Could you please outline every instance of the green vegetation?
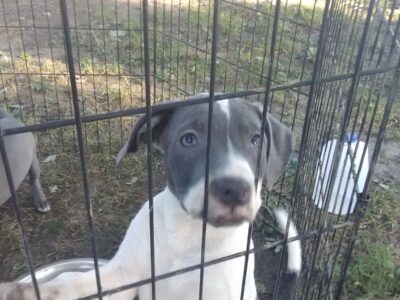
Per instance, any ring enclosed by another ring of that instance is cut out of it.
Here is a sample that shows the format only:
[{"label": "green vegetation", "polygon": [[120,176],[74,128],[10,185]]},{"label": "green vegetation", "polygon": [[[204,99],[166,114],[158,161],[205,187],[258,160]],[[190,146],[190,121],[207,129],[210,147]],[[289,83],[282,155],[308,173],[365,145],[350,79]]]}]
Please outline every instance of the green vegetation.
[{"label": "green vegetation", "polygon": [[349,299],[392,299],[400,297],[400,250],[399,246],[400,238],[400,225],[399,218],[400,214],[399,197],[399,191],[398,187],[392,186],[386,189],[379,186],[374,186],[371,192],[371,195],[373,200],[361,224],[359,235],[359,240],[354,250],[352,263],[349,268],[346,287],[347,287],[347,294]]},{"label": "green vegetation", "polygon": [[[93,8],[91,25],[99,30],[71,30],[77,76],[78,91],[82,114],[89,115],[143,106],[144,81],[143,76],[143,43],[141,17],[137,7],[132,12],[133,17],[115,20],[115,9],[109,7],[104,10]],[[29,230],[28,235],[36,267],[66,257],[91,255],[87,238],[86,218],[80,177],[75,175],[80,166],[76,149],[75,130],[71,127],[36,133],[42,162],[47,155],[57,153],[55,162],[43,163],[43,184],[52,204],[52,213],[41,215],[34,213],[29,197],[29,189],[24,185],[20,191],[23,216]],[[133,214],[147,197],[146,176],[146,155],[142,153],[126,161],[123,168],[116,169],[114,155],[132,124],[132,118],[119,118],[112,120],[86,124],[84,128],[98,242],[100,256],[109,258],[117,247]],[[157,21],[154,28],[154,15],[150,16],[151,67],[156,79],[155,102],[163,99],[185,96],[184,90],[191,94],[208,89],[210,85],[212,8],[207,1],[176,3],[158,4]],[[398,189],[392,184],[388,189],[373,186],[371,205],[360,227],[360,239],[355,248],[353,261],[349,269],[345,294],[350,299],[400,298],[400,252]],[[0,106],[6,108],[29,125],[49,120],[70,118],[73,114],[68,74],[63,49],[54,50],[55,59],[48,55],[38,59],[35,47],[27,48],[25,53],[20,49],[12,55],[0,52]],[[274,5],[270,2],[246,2],[247,10],[224,0],[221,9],[216,78],[216,89],[228,92],[264,86],[270,52]],[[282,0],[281,15],[285,16],[279,23],[276,45],[273,85],[310,79],[316,55],[319,30],[322,21],[323,1],[317,1],[315,8],[313,1],[304,1],[300,10],[296,3],[285,5]],[[26,271],[13,210],[9,204],[0,208],[0,253],[5,254],[0,272],[0,279],[14,278]],[[297,118],[293,126],[299,141],[307,98],[293,90],[275,91],[272,96],[273,112],[283,112],[283,121],[289,123],[296,111]],[[375,133],[384,114],[385,101],[379,98],[381,91],[368,79],[360,83],[360,92],[355,102],[362,101],[361,110],[366,109],[370,119],[379,99],[374,127]],[[264,237],[274,236],[271,208],[284,201],[271,192],[268,197],[268,205],[263,205],[255,226],[256,242],[264,243],[269,241]],[[396,101],[388,123],[387,138],[400,140],[400,102]],[[163,171],[159,154],[155,152],[154,176],[157,190],[164,185]],[[296,165],[289,167],[282,195],[288,196]],[[378,77],[376,81],[385,87],[390,78],[385,81]],[[266,288],[261,281],[257,283],[264,295]],[[77,5],[84,5],[84,1],[75,1]],[[340,88],[345,91],[347,81]]]}]

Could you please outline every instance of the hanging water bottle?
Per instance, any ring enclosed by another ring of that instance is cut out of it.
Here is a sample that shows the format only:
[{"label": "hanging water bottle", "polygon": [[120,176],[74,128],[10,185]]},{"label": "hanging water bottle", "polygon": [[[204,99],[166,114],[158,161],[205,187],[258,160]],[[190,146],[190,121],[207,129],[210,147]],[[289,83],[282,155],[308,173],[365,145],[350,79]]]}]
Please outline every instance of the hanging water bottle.
[{"label": "hanging water bottle", "polygon": [[[331,182],[333,157],[337,143],[337,139],[330,140],[323,146],[317,169],[316,180],[313,193],[314,204],[321,208],[325,207],[325,201],[328,201],[328,212],[336,214],[345,215],[354,211],[357,199],[357,193],[362,192],[365,184],[369,167],[368,154],[368,147],[362,161],[362,155],[366,146],[364,142],[360,141],[358,143],[357,152],[356,148],[358,137],[356,134],[347,134],[345,140],[340,156],[339,164],[331,194],[328,200],[327,197],[329,183]],[[355,182],[357,172],[361,164],[361,170],[357,182]],[[349,177],[349,184],[346,184]],[[349,150],[349,141],[351,141]],[[356,188],[354,189],[355,184]],[[351,206],[349,211],[350,204]]]}]

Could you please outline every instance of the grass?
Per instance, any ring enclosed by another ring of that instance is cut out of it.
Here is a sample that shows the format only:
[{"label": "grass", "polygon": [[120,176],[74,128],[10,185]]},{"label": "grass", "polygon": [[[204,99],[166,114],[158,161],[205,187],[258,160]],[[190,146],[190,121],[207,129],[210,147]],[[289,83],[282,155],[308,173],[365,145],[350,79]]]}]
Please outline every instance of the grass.
[{"label": "grass", "polygon": [[349,271],[349,280],[348,284],[355,291],[350,294],[355,297],[361,297],[365,299],[388,298],[394,297],[400,293],[400,269],[393,255],[394,249],[390,246],[383,244],[375,244],[368,240],[361,240],[361,245],[365,250],[365,252],[355,257],[354,262]]},{"label": "grass", "polygon": [[[115,11],[111,8],[102,12],[100,8],[94,8],[91,22],[103,30],[79,30],[72,33],[78,89],[81,112],[88,115],[143,106],[144,82],[143,78],[142,27],[138,13],[131,18],[115,20]],[[25,184],[19,191],[22,209],[35,266],[70,257],[91,256],[90,245],[87,236],[86,214],[83,199],[81,178],[77,176],[80,166],[76,149],[76,133],[72,127],[37,133],[42,169],[42,181],[53,210],[45,215],[34,213],[28,188]],[[121,118],[108,121],[86,124],[84,129],[98,246],[100,257],[110,258],[121,240],[129,221],[147,197],[146,174],[146,157],[144,152],[126,161],[120,168],[116,168],[114,156],[133,123],[133,118]],[[159,4],[157,18],[157,34],[156,51],[151,53],[152,70],[156,72],[156,102],[162,99],[185,96],[183,90],[191,94],[208,89],[210,84],[211,18],[212,7],[202,0],[199,5],[173,2],[173,6]],[[228,92],[264,86],[270,48],[274,7],[270,2],[257,3],[246,2],[247,10],[226,2],[222,3],[216,75],[216,89]],[[373,201],[360,230],[360,237],[348,275],[346,294],[349,299],[357,298],[399,297],[398,277],[399,263],[398,209],[395,186],[383,191],[377,185],[373,191]],[[0,53],[0,107],[6,107],[27,124],[41,123],[47,120],[69,118],[73,115],[67,66],[63,60],[44,57],[39,61],[34,50],[28,48],[26,53],[14,53],[13,61],[9,53]],[[273,85],[310,79],[317,51],[318,31],[309,27],[319,28],[322,22],[323,3],[318,0],[315,11],[310,1],[304,1],[300,10],[296,4],[283,5],[281,9],[286,19],[279,22],[273,80]],[[9,203],[0,208],[0,251],[2,264],[0,280],[12,279],[27,271],[13,211]],[[292,90],[273,92],[271,110],[276,114],[282,113],[283,122],[291,124],[297,108],[294,129],[298,139],[301,135],[307,98]],[[286,202],[274,194],[270,194],[256,221],[254,234],[256,243],[265,243],[277,237],[270,208]],[[378,99],[380,92],[370,79],[360,83],[361,109],[366,109],[370,118]],[[388,125],[387,136],[391,139],[400,138],[400,103],[396,102]],[[155,192],[164,185],[163,170],[159,153],[155,151]],[[291,167],[283,186],[283,195],[289,197],[296,165]],[[269,288],[262,279],[257,284],[262,295],[268,295]],[[384,100],[377,108],[377,121],[383,118]],[[43,163],[46,156],[57,154],[55,162]],[[374,122],[374,135],[379,127],[379,121]],[[262,268],[266,263],[262,261],[257,265]],[[293,20],[308,26],[296,25]],[[265,278],[265,274],[260,273],[258,278]],[[150,44],[154,46],[152,33]],[[356,44],[358,35],[352,39]],[[272,253],[274,258],[280,253]]]},{"label": "grass", "polygon": [[[77,153],[57,155],[55,160],[47,163],[42,163],[42,183],[52,209],[49,213],[41,214],[35,212],[32,204],[28,185],[24,184],[19,190],[20,205],[33,259],[34,265],[39,266],[68,257],[91,257],[90,244],[88,238],[87,216],[85,207],[82,182],[79,172],[80,164]],[[138,211],[147,196],[147,189],[146,154],[142,150],[138,155],[130,157],[124,161],[121,167],[115,166],[115,156],[102,153],[91,153],[87,155],[90,184],[90,189],[96,233],[96,242],[100,258],[111,258],[114,254],[124,235],[134,212]],[[17,224],[11,203],[7,201],[6,205],[0,206],[0,234],[1,238],[0,249],[2,260],[2,267],[0,271],[0,281],[12,279],[27,271]],[[164,174],[159,152],[155,152],[153,168],[157,174]],[[164,185],[163,176],[157,176],[154,180],[154,191],[158,192]],[[69,176],[74,173],[78,176]]]},{"label": "grass", "polygon": [[386,190],[379,186],[374,186],[371,191],[371,195],[374,201],[370,205],[362,222],[359,233],[359,239],[356,245],[353,256],[353,260],[349,268],[346,286],[348,299],[400,299],[400,293],[400,224],[399,220],[400,210],[398,199],[399,190],[397,186],[390,186]]}]

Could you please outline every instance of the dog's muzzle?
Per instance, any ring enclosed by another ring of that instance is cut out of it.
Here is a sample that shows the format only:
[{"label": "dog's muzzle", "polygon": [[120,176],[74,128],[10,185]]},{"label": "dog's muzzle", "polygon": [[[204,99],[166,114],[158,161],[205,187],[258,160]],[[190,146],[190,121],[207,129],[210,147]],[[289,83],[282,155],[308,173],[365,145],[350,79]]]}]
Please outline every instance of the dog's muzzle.
[{"label": "dog's muzzle", "polygon": [[250,184],[246,181],[242,179],[225,177],[226,178],[217,179],[212,181],[210,187],[210,191],[212,196],[218,201],[222,203],[227,206],[233,207],[247,204],[250,202],[251,194],[251,188]]},{"label": "dog's muzzle", "polygon": [[251,203],[253,195],[250,183],[244,179],[232,177],[224,177],[220,178],[214,179],[210,182],[210,200],[208,216],[207,215],[208,222],[216,226],[230,226],[239,224],[245,221],[252,221],[254,214]]}]

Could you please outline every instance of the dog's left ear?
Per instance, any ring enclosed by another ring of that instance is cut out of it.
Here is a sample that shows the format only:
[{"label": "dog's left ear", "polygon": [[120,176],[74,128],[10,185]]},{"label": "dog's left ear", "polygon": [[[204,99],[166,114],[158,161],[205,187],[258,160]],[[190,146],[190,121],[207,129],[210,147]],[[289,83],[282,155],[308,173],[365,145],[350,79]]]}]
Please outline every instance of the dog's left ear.
[{"label": "dog's left ear", "polygon": [[[265,172],[265,180],[267,189],[270,191],[273,187],[278,178],[282,175],[294,149],[295,145],[295,136],[291,130],[277,119],[268,113],[267,114],[266,124],[267,148],[269,150]],[[259,103],[254,103],[258,110],[261,117],[262,117],[262,105]]]},{"label": "dog's left ear", "polygon": [[[137,152],[141,144],[147,143],[147,118],[145,114],[138,120],[130,134],[128,140],[120,150],[117,156],[116,160],[117,166],[123,158],[129,153],[133,153]],[[162,132],[171,116],[174,110],[165,110],[157,112],[152,114],[151,119],[152,141],[157,143],[160,139]]]}]

